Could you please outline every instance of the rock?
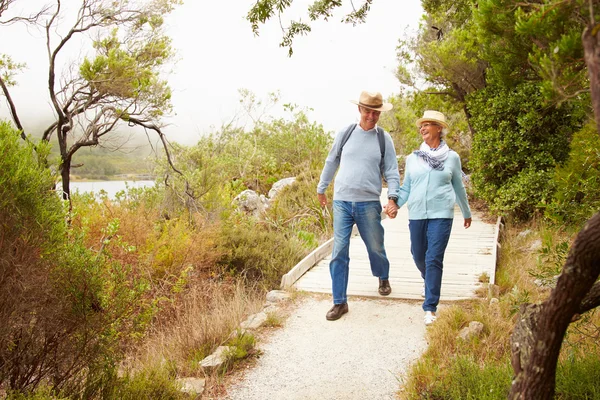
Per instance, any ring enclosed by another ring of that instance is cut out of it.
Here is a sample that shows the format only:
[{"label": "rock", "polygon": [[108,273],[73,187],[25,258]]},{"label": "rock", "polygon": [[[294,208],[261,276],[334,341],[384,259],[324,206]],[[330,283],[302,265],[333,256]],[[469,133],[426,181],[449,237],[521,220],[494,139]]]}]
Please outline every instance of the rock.
[{"label": "rock", "polygon": [[268,302],[273,303],[277,303],[286,300],[290,298],[290,293],[287,292],[282,290],[273,290],[269,292],[268,292],[266,296],[267,303]]},{"label": "rock", "polygon": [[472,321],[469,325],[469,326],[462,329],[459,333],[457,337],[465,341],[467,341],[473,338],[474,337],[481,335],[482,332],[484,327],[483,323],[476,321]]},{"label": "rock", "polygon": [[524,238],[529,235],[533,233],[533,231],[529,229],[525,229],[527,230],[521,232],[517,235],[519,239],[520,238]]},{"label": "rock", "polygon": [[296,177],[288,177],[290,178],[285,178],[274,183],[271,189],[268,194],[269,200],[270,201],[272,201],[283,188],[292,184],[296,181]]},{"label": "rock", "polygon": [[265,209],[267,202],[266,198],[262,195],[257,195],[259,194],[252,190],[243,190],[239,195],[234,198],[234,202],[237,206],[240,211],[251,214],[255,216],[259,216]]},{"label": "rock", "polygon": [[204,392],[205,386],[205,379],[199,378],[180,378],[176,380],[181,386],[181,391],[188,394],[195,395],[200,395]]},{"label": "rock", "polygon": [[529,248],[530,253],[531,252],[535,252],[541,249],[542,247],[542,240],[540,239],[538,239],[534,241]]},{"label": "rock", "polygon": [[219,346],[213,353],[205,358],[200,362],[200,366],[205,370],[209,371],[218,368],[223,365],[226,360],[226,353],[230,350],[230,346]]},{"label": "rock", "polygon": [[490,305],[498,304],[499,303],[499,299],[494,297],[495,298],[491,298],[490,301]]},{"label": "rock", "polygon": [[273,313],[277,311],[277,307],[274,305],[270,303],[266,303],[262,311],[263,312],[268,315],[269,313]]},{"label": "rock", "polygon": [[248,317],[246,321],[242,322],[240,325],[242,329],[258,329],[267,319],[267,314],[264,312],[259,312],[261,313],[254,314]]}]

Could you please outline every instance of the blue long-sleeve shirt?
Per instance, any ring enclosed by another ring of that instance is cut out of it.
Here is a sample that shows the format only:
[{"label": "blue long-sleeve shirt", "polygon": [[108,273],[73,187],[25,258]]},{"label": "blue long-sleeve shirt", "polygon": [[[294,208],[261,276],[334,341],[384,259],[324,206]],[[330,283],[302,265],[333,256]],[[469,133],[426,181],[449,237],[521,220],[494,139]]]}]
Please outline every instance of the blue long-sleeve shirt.
[{"label": "blue long-sleeve shirt", "polygon": [[406,160],[405,175],[402,185],[397,193],[398,197],[397,203],[400,207],[408,202],[409,219],[415,220],[439,218],[454,218],[454,206],[457,202],[464,218],[471,218],[471,212],[468,202],[466,191],[462,182],[460,155],[453,151],[449,151],[448,156],[444,164],[444,169],[440,171],[428,168],[427,164],[414,153],[408,156]]},{"label": "blue long-sleeve shirt", "polygon": [[[380,167],[381,152],[375,128],[365,132],[358,123],[355,129],[343,147],[341,157],[337,160],[342,137],[348,128],[346,127],[337,133],[321,174],[320,181],[317,187],[317,193],[323,194],[335,175],[333,200],[337,200],[354,202],[371,201],[379,201],[382,189],[382,183]],[[400,184],[400,178],[394,145],[390,134],[384,131],[385,141],[385,149],[383,174],[387,182],[389,194],[398,192]]]}]

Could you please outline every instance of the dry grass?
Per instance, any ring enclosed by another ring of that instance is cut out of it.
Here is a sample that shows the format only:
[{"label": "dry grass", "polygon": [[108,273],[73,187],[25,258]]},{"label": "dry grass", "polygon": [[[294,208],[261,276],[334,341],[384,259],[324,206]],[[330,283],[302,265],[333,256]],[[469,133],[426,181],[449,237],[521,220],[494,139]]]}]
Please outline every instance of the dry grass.
[{"label": "dry grass", "polygon": [[203,376],[198,363],[220,345],[224,344],[239,325],[248,315],[258,312],[262,307],[264,300],[264,294],[249,290],[241,284],[234,284],[212,283],[199,284],[185,292],[179,305],[174,306],[168,316],[164,316],[157,323],[135,356],[136,363],[147,364],[162,364],[166,362],[172,364],[178,376]]}]

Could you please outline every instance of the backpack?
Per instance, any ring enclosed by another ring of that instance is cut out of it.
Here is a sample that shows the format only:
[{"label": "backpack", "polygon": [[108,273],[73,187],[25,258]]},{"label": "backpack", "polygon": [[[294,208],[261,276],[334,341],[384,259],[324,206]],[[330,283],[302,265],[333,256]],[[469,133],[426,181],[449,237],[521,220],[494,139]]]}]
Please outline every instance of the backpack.
[{"label": "backpack", "polygon": [[[376,130],[381,154],[380,167],[380,172],[382,177],[384,176],[383,171],[384,173],[384,167],[385,145],[385,138],[383,129],[378,126]],[[343,147],[348,140],[350,136],[355,129],[358,124],[352,124],[345,132],[342,137],[341,142],[337,156],[337,160],[339,161],[342,153]]]}]

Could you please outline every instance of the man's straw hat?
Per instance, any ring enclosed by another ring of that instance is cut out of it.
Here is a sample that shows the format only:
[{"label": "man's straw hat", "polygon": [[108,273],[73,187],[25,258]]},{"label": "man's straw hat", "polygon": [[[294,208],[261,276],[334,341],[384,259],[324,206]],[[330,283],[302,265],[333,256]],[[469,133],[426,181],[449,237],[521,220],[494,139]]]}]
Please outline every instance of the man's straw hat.
[{"label": "man's straw hat", "polygon": [[383,112],[391,110],[393,106],[391,103],[384,103],[381,93],[377,92],[372,92],[362,91],[358,101],[350,100],[353,103],[366,108],[377,111],[383,111]]},{"label": "man's straw hat", "polygon": [[445,128],[450,128],[446,121],[445,115],[440,112],[432,110],[425,110],[423,116],[416,121],[416,125],[419,129],[423,122],[434,122],[440,125]]}]

